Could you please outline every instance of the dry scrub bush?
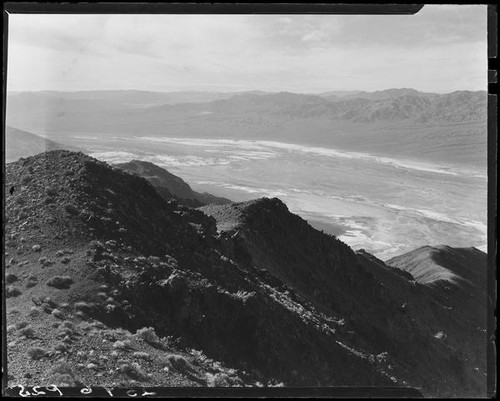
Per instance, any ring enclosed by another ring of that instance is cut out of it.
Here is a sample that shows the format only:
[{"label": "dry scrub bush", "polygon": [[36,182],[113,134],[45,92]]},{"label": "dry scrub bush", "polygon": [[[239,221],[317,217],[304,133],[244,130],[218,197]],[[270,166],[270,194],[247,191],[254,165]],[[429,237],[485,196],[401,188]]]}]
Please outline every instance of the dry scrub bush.
[{"label": "dry scrub bush", "polygon": [[43,349],[39,347],[30,347],[27,351],[27,355],[33,360],[37,360],[42,358],[42,357],[46,356],[46,351]]}]

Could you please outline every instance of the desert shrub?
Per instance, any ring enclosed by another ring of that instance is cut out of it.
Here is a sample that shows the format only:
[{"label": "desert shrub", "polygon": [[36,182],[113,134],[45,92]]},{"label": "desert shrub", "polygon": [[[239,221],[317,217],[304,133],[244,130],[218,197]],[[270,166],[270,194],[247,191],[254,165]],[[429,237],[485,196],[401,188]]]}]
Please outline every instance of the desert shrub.
[{"label": "desert shrub", "polygon": [[50,371],[50,382],[56,386],[65,387],[74,387],[76,383],[75,382],[74,373],[72,367],[69,363],[65,362],[58,362]]},{"label": "desert shrub", "polygon": [[73,284],[73,280],[71,277],[67,276],[55,276],[53,277],[47,281],[47,285],[50,286],[60,289],[67,289]]},{"label": "desert shrub", "polygon": [[41,312],[41,311],[38,307],[34,306],[32,308],[31,306],[29,313],[27,314],[31,317],[35,317],[40,316]]},{"label": "desert shrub", "polygon": [[5,277],[6,283],[10,284],[15,282],[18,281],[18,277],[15,274],[11,273],[7,273]]},{"label": "desert shrub", "polygon": [[155,332],[154,328],[150,327],[143,327],[145,328],[138,329],[136,332],[137,337],[148,343],[153,344],[158,344],[160,341],[156,333]]},{"label": "desert shrub", "polygon": [[150,264],[159,264],[160,262],[160,258],[155,256],[149,256],[147,259]]},{"label": "desert shrub", "polygon": [[37,244],[32,246],[32,250],[35,252],[40,252],[41,250],[41,246]]},{"label": "desert shrub", "polygon": [[46,313],[50,314],[54,308],[49,304],[47,303],[42,303],[41,308],[42,306],[42,310]]},{"label": "desert shrub", "polygon": [[50,266],[53,264],[53,261],[49,259],[46,257],[42,257],[38,259],[38,260],[41,265],[45,267]]},{"label": "desert shrub", "polygon": [[75,325],[71,321],[65,320],[64,320],[61,325],[61,327],[70,329],[71,330],[75,330]]},{"label": "desert shrub", "polygon": [[29,276],[27,280],[26,287],[29,288],[30,288],[38,284],[38,279],[34,276]]},{"label": "desert shrub", "polygon": [[131,347],[131,342],[128,340],[124,340],[122,341],[118,340],[113,343],[113,348],[121,350],[125,350]]},{"label": "desert shrub", "polygon": [[65,204],[64,208],[67,213],[73,215],[77,215],[79,213],[77,207],[74,205],[70,203],[66,204]]},{"label": "desert shrub", "polygon": [[16,323],[15,326],[17,330],[19,330],[24,328],[28,326],[29,324],[29,323],[25,321],[23,321]]},{"label": "desert shrub", "polygon": [[56,188],[53,186],[51,186],[46,189],[46,191],[47,195],[52,196],[50,197],[56,196],[58,192]]},{"label": "desert shrub", "polygon": [[43,349],[39,347],[31,347],[27,350],[27,354],[31,359],[36,360],[40,359],[45,356],[46,356],[46,351]]},{"label": "desert shrub", "polygon": [[219,373],[213,374],[207,373],[206,376],[207,385],[210,387],[226,387],[230,386],[229,380],[229,376],[228,375],[223,373]]},{"label": "desert shrub", "polygon": [[63,319],[64,317],[64,315],[61,310],[57,309],[53,309],[51,313],[53,316],[59,319]]},{"label": "desert shrub", "polygon": [[58,352],[65,353],[69,352],[69,349],[67,345],[62,343],[60,343],[55,346],[54,350]]},{"label": "desert shrub", "polygon": [[185,358],[179,355],[168,355],[167,359],[171,365],[173,367],[178,370],[184,370],[188,367],[188,363]]},{"label": "desert shrub", "polygon": [[137,363],[131,363],[125,362],[127,363],[121,363],[119,367],[119,370],[123,373],[132,378],[136,380],[144,380],[147,378],[146,374],[145,374]]},{"label": "desert shrub", "polygon": [[10,285],[6,287],[6,298],[15,297],[16,297],[22,294],[22,292],[20,288],[12,285]]},{"label": "desert shrub", "polygon": [[61,263],[68,264],[71,260],[71,258],[67,256],[65,256],[61,258]]},{"label": "desert shrub", "polygon": [[22,335],[25,337],[30,339],[35,338],[35,332],[33,328],[29,326],[24,328],[19,331],[21,335]]},{"label": "desert shrub", "polygon": [[43,300],[43,302],[49,305],[54,308],[54,307],[58,306],[56,305],[58,304],[49,297],[45,297]]},{"label": "desert shrub", "polygon": [[91,249],[98,251],[100,251],[104,250],[104,244],[103,246],[102,242],[96,240],[92,240],[89,245]]},{"label": "desert shrub", "polygon": [[57,334],[57,337],[64,337],[68,336],[70,337],[75,335],[75,333],[73,329],[66,327],[60,327],[63,325],[59,324],[60,329]]}]

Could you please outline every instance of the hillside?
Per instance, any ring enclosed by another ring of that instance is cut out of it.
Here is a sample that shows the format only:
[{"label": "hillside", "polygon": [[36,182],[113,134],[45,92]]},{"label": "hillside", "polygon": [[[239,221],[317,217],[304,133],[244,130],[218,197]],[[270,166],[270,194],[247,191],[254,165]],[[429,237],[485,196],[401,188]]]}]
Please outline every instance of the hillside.
[{"label": "hillside", "polygon": [[[283,282],[256,269],[246,269],[224,256],[215,229],[215,222],[199,211],[165,202],[148,182],[79,153],[53,151],[8,164],[6,169],[7,303],[9,383],[46,384],[57,374],[52,367],[63,364],[64,379],[97,385],[128,382],[132,379],[144,386],[210,385],[212,376],[220,374],[220,385],[254,384],[258,381],[266,385],[281,382],[290,385],[393,385],[401,382],[386,373],[381,365],[369,363],[368,356],[349,348],[336,333],[338,324],[318,311],[306,300],[293,299]],[[163,341],[139,331],[135,338],[131,333],[151,326]],[[143,336],[153,343],[153,347],[143,344]],[[185,347],[197,349],[186,354]],[[94,335],[82,335],[90,330]]]},{"label": "hillside", "polygon": [[457,310],[468,303],[468,297],[456,297],[457,305],[441,304],[442,291],[415,282],[410,275],[363,252],[356,253],[335,238],[315,230],[277,199],[262,199],[236,204],[206,206],[198,210],[163,200],[148,181],[80,153],[54,150],[6,165],[6,263],[9,382],[42,385],[52,380],[91,383],[95,386],[135,383],[145,386],[275,385],[296,386],[417,386],[427,395],[482,395],[485,391],[485,335],[480,313],[470,323],[472,309]]},{"label": "hillside", "polygon": [[[352,334],[352,341],[361,347],[371,350],[384,350],[406,368],[412,367],[411,372],[402,367],[398,370],[400,374],[407,373],[408,381],[412,380],[434,387],[434,392],[442,385],[439,380],[454,381],[450,376],[450,358],[457,358],[454,363],[468,359],[474,361],[474,367],[464,368],[473,375],[464,374],[463,379],[479,383],[482,379],[474,369],[479,365],[484,373],[485,363],[486,292],[483,286],[486,280],[484,276],[472,283],[478,298],[468,297],[469,288],[457,289],[452,302],[447,298],[449,294],[447,289],[431,289],[414,281],[412,276],[403,270],[386,264],[364,251],[354,252],[344,244],[315,230],[299,217],[289,213],[285,205],[277,199],[265,199],[237,204],[220,206],[212,205],[200,209],[217,219],[218,229],[225,243],[226,255],[248,266],[259,266],[284,282],[302,297],[313,300],[318,307],[326,313],[344,319]],[[446,345],[435,340],[446,332]],[[484,263],[484,254],[480,253],[476,262]],[[469,267],[476,266],[471,258]]]},{"label": "hillside", "polygon": [[34,155],[46,151],[61,149],[73,150],[77,150],[75,147],[66,145],[35,135],[31,133],[7,126],[5,130],[5,140],[6,162],[9,163],[23,157],[33,156]]},{"label": "hillside", "polygon": [[128,173],[136,175],[146,179],[152,184],[163,199],[168,200],[172,198],[176,199],[182,204],[193,207],[198,207],[212,203],[221,204],[231,203],[229,199],[215,196],[208,193],[200,193],[193,191],[189,185],[179,177],[152,163],[138,160],[131,160],[133,161],[114,165]]}]

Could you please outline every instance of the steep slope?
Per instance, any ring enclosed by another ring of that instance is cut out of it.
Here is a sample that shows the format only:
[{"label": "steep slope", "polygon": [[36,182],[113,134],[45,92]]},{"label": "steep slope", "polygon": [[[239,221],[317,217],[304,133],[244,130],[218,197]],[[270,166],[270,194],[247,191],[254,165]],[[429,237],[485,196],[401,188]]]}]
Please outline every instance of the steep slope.
[{"label": "steep slope", "polygon": [[425,246],[388,260],[387,264],[398,268],[411,274],[418,283],[431,285],[441,281],[451,283],[455,285],[463,285],[467,282],[478,288],[485,289],[486,281],[486,254],[475,248],[454,248],[442,245],[433,247],[429,246]]},{"label": "steep slope", "polygon": [[[353,346],[341,322],[323,313],[307,300],[297,296],[278,278],[223,256],[223,245],[216,231],[215,221],[199,211],[164,201],[145,179],[131,175],[80,153],[51,151],[6,165],[6,264],[9,383],[48,385],[53,364],[66,363],[55,374],[70,375],[58,379],[91,384],[95,386],[135,382],[145,386],[210,385],[214,375],[224,375],[223,385],[255,384],[257,380],[266,385],[279,381],[287,385],[404,385],[408,383],[388,370],[386,361]],[[206,357],[194,350],[186,354],[185,347],[202,350]],[[148,326],[163,340],[151,335]],[[214,358],[232,369],[215,363]]]},{"label": "steep slope", "polygon": [[6,162],[9,163],[23,157],[31,156],[45,151],[61,149],[73,150],[77,150],[75,147],[64,145],[19,129],[7,126],[5,132],[5,142]]},{"label": "steep slope", "polygon": [[[237,204],[218,206],[213,204],[200,209],[217,220],[217,226],[225,245],[225,255],[246,265],[264,269],[284,282],[302,297],[312,300],[317,307],[325,313],[344,320],[347,332],[352,336],[351,344],[375,354],[386,352],[399,375],[414,385],[421,386],[430,394],[477,394],[485,391],[485,302],[478,308],[463,291],[462,297],[465,314],[457,303],[450,309],[449,303],[443,301],[443,291],[434,291],[415,282],[408,272],[388,265],[365,252],[354,253],[346,244],[315,230],[299,217],[288,212],[286,206],[277,199],[264,199]],[[484,302],[487,296],[482,288],[477,288]]]},{"label": "steep slope", "polygon": [[144,178],[150,182],[155,188],[162,198],[168,200],[174,197],[181,203],[187,206],[196,207],[212,203],[221,204],[232,203],[229,199],[215,196],[208,193],[200,193],[193,191],[189,185],[179,177],[152,163],[138,160],[133,160],[126,163],[116,164],[116,166],[124,171]]}]

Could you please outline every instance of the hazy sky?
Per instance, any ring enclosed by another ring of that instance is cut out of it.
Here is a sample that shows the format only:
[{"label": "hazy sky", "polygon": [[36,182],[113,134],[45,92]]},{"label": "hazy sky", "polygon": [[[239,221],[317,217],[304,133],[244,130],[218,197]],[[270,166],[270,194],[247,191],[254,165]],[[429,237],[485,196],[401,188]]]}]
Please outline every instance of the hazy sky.
[{"label": "hazy sky", "polygon": [[456,90],[487,90],[486,6],[449,5],[445,6],[429,5],[414,16],[322,15],[45,15],[12,14],[9,18],[8,91],[35,90],[135,89],[165,91],[190,90],[236,91],[245,90],[316,92],[335,90],[374,90],[409,87],[424,91],[449,92]]}]

